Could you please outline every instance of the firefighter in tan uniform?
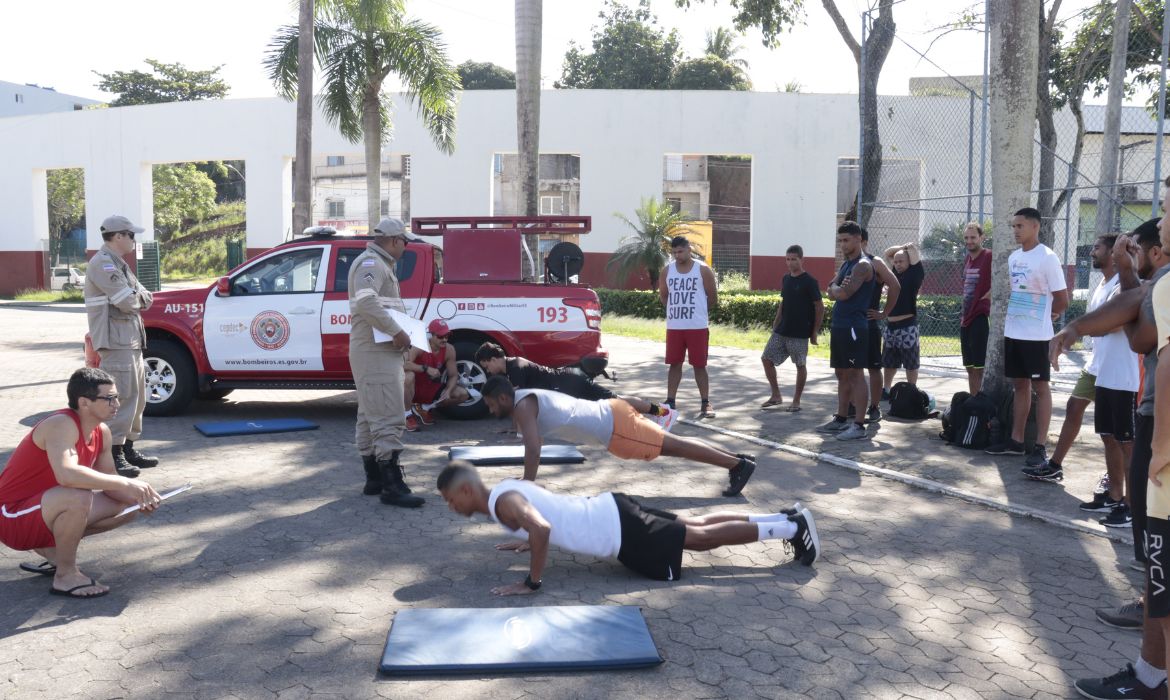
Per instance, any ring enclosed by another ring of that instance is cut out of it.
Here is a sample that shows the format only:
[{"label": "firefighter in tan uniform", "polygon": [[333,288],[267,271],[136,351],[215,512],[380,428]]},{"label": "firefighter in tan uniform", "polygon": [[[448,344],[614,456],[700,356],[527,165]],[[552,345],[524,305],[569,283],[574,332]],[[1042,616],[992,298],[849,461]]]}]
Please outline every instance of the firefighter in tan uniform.
[{"label": "firefighter in tan uniform", "polygon": [[[405,251],[408,241],[422,240],[408,232],[398,219],[383,219],[372,233],[373,239],[351,265],[348,276],[348,290],[351,318],[349,359],[357,391],[358,405],[355,441],[367,476],[363,493],[369,495],[380,494],[381,503],[402,507],[420,507],[424,500],[412,494],[405,482],[399,456],[404,446],[401,440],[405,425],[404,404],[404,353],[410,349],[410,339],[386,309],[404,310],[394,266]],[[389,342],[375,343],[372,333],[374,328],[394,338]]]},{"label": "firefighter in tan uniform", "polygon": [[140,312],[150,307],[153,301],[152,294],[142,286],[122,258],[135,250],[135,235],[144,231],[124,216],[114,215],[104,220],[100,229],[104,244],[88,263],[84,292],[91,343],[101,358],[101,368],[113,376],[120,405],[114,418],[106,422],[111,431],[113,460],[118,473],[133,478],[139,474],[139,469],[157,466],[158,460],[139,453],[133,446],[142,432],[142,417],[146,402],[143,351],[146,347],[146,335]]}]

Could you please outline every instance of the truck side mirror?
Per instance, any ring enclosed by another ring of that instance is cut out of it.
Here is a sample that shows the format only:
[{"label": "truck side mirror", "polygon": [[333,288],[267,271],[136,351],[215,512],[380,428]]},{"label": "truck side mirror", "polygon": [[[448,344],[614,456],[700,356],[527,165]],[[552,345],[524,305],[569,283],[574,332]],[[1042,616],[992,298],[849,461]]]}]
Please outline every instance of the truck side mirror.
[{"label": "truck side mirror", "polygon": [[230,295],[230,279],[226,276],[218,278],[216,285],[216,290],[217,296],[225,297]]}]

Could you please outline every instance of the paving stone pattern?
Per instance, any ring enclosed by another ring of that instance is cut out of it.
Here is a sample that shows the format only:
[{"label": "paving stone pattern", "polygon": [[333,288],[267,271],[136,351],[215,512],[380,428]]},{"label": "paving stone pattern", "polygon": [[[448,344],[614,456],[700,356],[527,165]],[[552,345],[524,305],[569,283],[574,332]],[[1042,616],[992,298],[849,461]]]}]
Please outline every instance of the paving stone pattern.
[{"label": "paving stone pattern", "polygon": [[[145,476],[158,487],[194,481],[196,489],[169,502],[155,515],[82,544],[83,569],[114,588],[107,598],[77,601],[47,596],[48,580],[16,569],[30,555],[0,549],[0,697],[23,698],[367,698],[939,698],[1070,697],[1075,677],[1108,674],[1136,655],[1138,635],[1098,625],[1091,611],[1132,598],[1138,575],[1119,566],[1130,555],[1126,546],[778,452],[760,452],[760,467],[741,498],[721,498],[725,472],[668,458],[649,463],[621,461],[585,446],[586,464],[543,467],[540,480],[550,488],[586,494],[612,489],[642,496],[655,506],[689,512],[720,508],[770,512],[798,499],[816,512],[825,554],[812,569],[796,565],[777,540],[686,556],[684,579],[671,583],[642,580],[616,564],[554,550],[540,594],[499,600],[488,589],[524,577],[528,556],[494,551],[503,534],[490,522],[465,520],[447,510],[432,486],[451,445],[499,442],[500,421],[444,422],[408,437],[407,478],[428,500],[419,511],[394,510],[360,494],[360,468],[352,443],[353,392],[237,392],[222,402],[200,403],[186,416],[148,420],[140,446],[163,460]],[[666,663],[653,669],[615,672],[393,680],[375,673],[395,611],[412,607],[485,607],[571,604],[640,605]],[[77,307],[30,308],[1,305],[0,454],[5,460],[36,418],[64,404],[65,378],[82,363],[83,310]],[[786,438],[820,417],[821,383],[798,416],[757,416],[754,354],[719,350],[712,367],[720,425]],[[655,363],[660,347],[607,337],[624,390],[660,399],[664,370]],[[318,431],[211,439],[192,429],[195,421],[302,416],[320,423]],[[938,477],[964,479],[964,467],[952,457],[943,465],[911,464],[923,450],[897,446],[891,437],[923,427],[890,425],[874,445],[850,449]],[[689,425],[678,430],[741,450],[744,445]],[[483,469],[488,480],[520,474],[516,466]],[[1020,491],[1005,463],[998,493]],[[680,399],[695,391],[688,375]],[[992,490],[996,480],[969,477]],[[730,396],[752,399],[733,409]]]}]

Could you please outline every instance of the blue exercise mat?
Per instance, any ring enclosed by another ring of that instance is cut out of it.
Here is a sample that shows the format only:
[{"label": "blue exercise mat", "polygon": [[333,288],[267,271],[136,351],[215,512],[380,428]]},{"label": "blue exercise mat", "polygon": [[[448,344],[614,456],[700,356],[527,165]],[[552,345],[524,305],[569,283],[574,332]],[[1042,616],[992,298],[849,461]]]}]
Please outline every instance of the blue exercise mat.
[{"label": "blue exercise mat", "polygon": [[205,436],[214,437],[313,430],[317,429],[319,425],[303,419],[261,419],[257,420],[233,421],[194,424],[195,428]]},{"label": "blue exercise mat", "polygon": [[379,668],[387,675],[438,675],[489,672],[517,672],[593,669],[625,669],[657,665],[662,661],[639,608],[635,606],[564,606],[558,607],[443,609],[406,609],[395,614]]},{"label": "blue exercise mat", "polygon": [[[449,460],[466,460],[477,466],[493,466],[524,465],[524,445],[500,445],[498,446],[455,446],[450,449]],[[585,461],[584,455],[573,445],[542,445],[540,461],[543,464],[579,464]]]}]

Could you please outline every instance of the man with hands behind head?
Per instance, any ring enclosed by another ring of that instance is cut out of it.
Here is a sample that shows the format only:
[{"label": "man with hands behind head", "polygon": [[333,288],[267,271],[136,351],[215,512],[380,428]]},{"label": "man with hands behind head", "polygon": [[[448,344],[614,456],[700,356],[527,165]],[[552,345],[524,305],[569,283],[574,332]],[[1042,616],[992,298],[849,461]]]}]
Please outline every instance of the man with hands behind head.
[{"label": "man with hands behind head", "polygon": [[139,505],[144,512],[152,512],[160,505],[160,496],[148,483],[116,474],[110,428],[104,423],[115,415],[120,405],[113,376],[103,370],[85,367],[73,373],[67,384],[68,408],[56,412],[39,422],[16,448],[0,475],[0,542],[17,551],[35,551],[47,560],[39,564],[21,564],[22,570],[54,577],[49,593],[74,598],[92,598],[106,595],[110,589],[79,570],[76,551],[82,538],[119,527],[134,519],[137,513],[119,514],[127,505]]}]

